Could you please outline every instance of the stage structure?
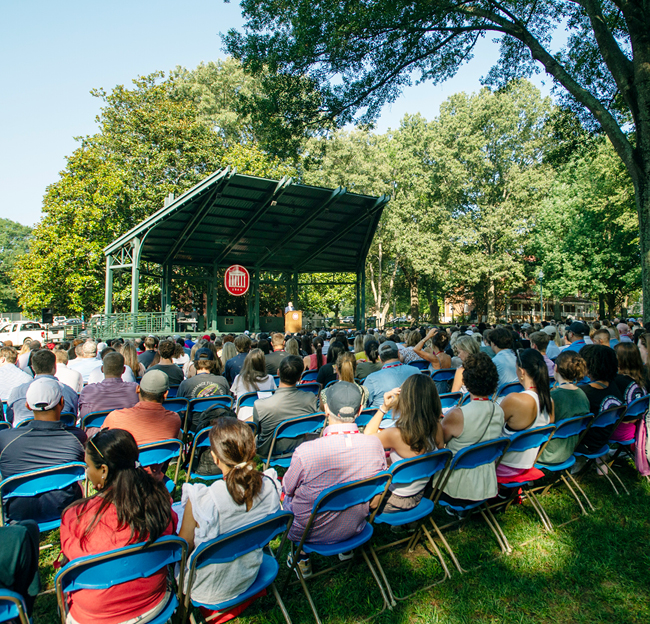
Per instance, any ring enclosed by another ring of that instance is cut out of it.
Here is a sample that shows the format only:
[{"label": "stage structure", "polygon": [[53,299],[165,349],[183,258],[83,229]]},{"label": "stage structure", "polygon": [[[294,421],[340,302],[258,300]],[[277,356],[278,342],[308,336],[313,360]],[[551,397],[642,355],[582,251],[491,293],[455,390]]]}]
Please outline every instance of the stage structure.
[{"label": "stage structure", "polygon": [[[335,190],[298,184],[288,177],[279,181],[239,174],[229,167],[211,175],[178,198],[169,197],[162,208],[105,248],[106,264],[105,315],[96,319],[97,334],[138,333],[145,331],[175,331],[171,297],[172,279],[184,279],[201,282],[207,294],[204,329],[212,331],[242,331],[244,325],[253,332],[271,328],[267,316],[260,321],[260,284],[274,283],[260,279],[262,274],[281,274],[288,300],[298,301],[299,275],[316,273],[352,273],[356,275],[355,323],[360,330],[365,324],[365,260],[382,212],[389,200],[389,196],[373,197],[350,193],[342,186]],[[237,264],[249,271],[251,283],[248,293],[247,318],[224,318],[218,314],[219,270]],[[141,267],[144,263],[161,267],[159,273],[147,273],[161,279],[161,312],[139,313],[138,296]],[[120,271],[131,272],[131,314],[112,314],[112,279]]]}]

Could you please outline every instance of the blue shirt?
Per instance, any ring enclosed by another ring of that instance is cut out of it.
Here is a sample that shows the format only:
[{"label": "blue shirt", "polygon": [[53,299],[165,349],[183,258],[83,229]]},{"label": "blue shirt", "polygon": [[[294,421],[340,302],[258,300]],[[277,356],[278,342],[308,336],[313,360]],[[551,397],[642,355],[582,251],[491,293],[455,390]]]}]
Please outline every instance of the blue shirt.
[{"label": "blue shirt", "polygon": [[492,362],[496,365],[498,373],[498,382],[499,388],[505,384],[518,382],[516,356],[513,350],[509,349],[505,349],[500,351],[492,358]]},{"label": "blue shirt", "polygon": [[396,362],[383,364],[382,369],[369,375],[364,382],[364,387],[368,388],[369,392],[368,407],[379,408],[383,402],[384,393],[401,386],[404,381],[413,374],[420,374],[420,370],[415,367]]},{"label": "blue shirt", "polygon": [[74,390],[68,386],[60,382],[52,375],[42,374],[38,374],[30,381],[19,386],[13,388],[8,399],[6,416],[8,422],[13,423],[14,427],[24,420],[28,419],[33,417],[33,412],[26,408],[26,396],[27,390],[33,381],[40,378],[48,378],[53,379],[59,383],[64,399],[64,403],[63,412],[69,412],[77,415],[78,411],[78,396]]},{"label": "blue shirt", "polygon": [[238,355],[226,361],[224,375],[229,384],[233,383],[235,378],[240,372],[247,355],[247,353],[239,353]]},{"label": "blue shirt", "polygon": [[13,388],[22,384],[29,383],[32,379],[31,374],[22,370],[15,365],[16,364],[6,363],[0,367],[0,399],[3,401],[7,401],[9,397],[10,393]]},{"label": "blue shirt", "polygon": [[579,353],[582,348],[586,345],[585,341],[581,339],[572,343],[563,350],[564,351],[572,351],[578,353]]}]

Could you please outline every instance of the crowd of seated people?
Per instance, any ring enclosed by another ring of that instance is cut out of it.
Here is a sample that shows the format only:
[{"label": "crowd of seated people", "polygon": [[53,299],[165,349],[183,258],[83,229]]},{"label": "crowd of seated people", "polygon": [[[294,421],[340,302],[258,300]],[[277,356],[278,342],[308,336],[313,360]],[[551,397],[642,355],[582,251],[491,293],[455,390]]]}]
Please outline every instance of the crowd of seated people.
[{"label": "crowd of seated people", "polygon": [[[636,321],[615,322],[476,325],[378,330],[259,334],[186,336],[147,336],[134,340],[80,341],[43,346],[35,341],[19,350],[8,344],[0,347],[0,395],[10,428],[0,431],[0,477],[83,460],[94,493],[86,499],[79,483],[33,497],[12,498],[4,504],[5,518],[18,524],[10,543],[23,550],[33,549],[33,521],[61,516],[61,549],[67,560],[178,532],[192,549],[229,531],[266,517],[281,507],[295,513],[289,539],[299,542],[319,493],[331,486],[375,475],[395,462],[447,447],[454,454],[473,445],[589,413],[595,415],[612,406],[627,405],[648,393],[648,336]],[[239,410],[238,418],[220,417],[211,424],[209,453],[224,477],[208,485],[184,484],[178,517],[161,479],[167,465],[142,469],[138,463],[139,445],[183,436],[181,416],[164,405],[172,387],[178,397],[190,399],[215,396],[238,397],[257,392],[253,405]],[[143,614],[152,618],[164,604],[168,589],[164,573],[101,592],[101,601],[84,589],[70,597],[68,620],[71,624],[93,621],[125,622]],[[450,474],[440,498],[460,504],[497,497],[500,483],[515,480],[533,467],[539,449],[505,453],[500,462]],[[229,600],[249,587],[262,561],[259,549],[231,563],[204,568],[193,583],[192,596],[205,603]],[[577,450],[594,451],[610,440],[629,441],[645,422],[589,431],[577,448],[578,436],[549,442],[539,460],[547,464],[563,463]],[[333,543],[362,530],[372,503],[342,512],[326,514],[312,525],[309,542]],[[382,502],[382,514],[410,510],[431,490],[427,478],[391,489]],[[279,423],[323,411],[324,428],[316,436],[272,441]],[[448,390],[465,394],[467,399],[443,415],[439,390],[430,373],[451,368]],[[273,455],[291,459],[280,483],[273,469],[261,473],[256,467],[256,456],[265,461],[273,445]],[[101,426],[85,432],[80,429],[82,417],[97,411],[109,412]],[[33,604],[34,572],[27,565],[21,590]],[[307,579],[312,573],[312,561],[301,551],[293,562]],[[316,377],[318,393],[301,390],[306,372]],[[364,429],[355,424],[359,414],[368,407],[375,411]],[[522,388],[496,400],[498,389],[517,381]],[[576,462],[574,473],[584,469],[585,460]],[[255,423],[256,435],[245,420]]]}]

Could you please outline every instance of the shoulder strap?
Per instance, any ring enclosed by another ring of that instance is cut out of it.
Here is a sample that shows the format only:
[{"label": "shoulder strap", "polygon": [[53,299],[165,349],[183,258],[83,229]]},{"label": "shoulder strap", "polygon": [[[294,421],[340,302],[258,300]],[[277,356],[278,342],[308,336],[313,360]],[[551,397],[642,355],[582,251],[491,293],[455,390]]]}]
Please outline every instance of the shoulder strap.
[{"label": "shoulder strap", "polygon": [[492,407],[492,411],[487,423],[479,439],[475,444],[482,442],[485,435],[489,426],[490,425],[495,412],[495,405],[494,401],[491,401]]}]

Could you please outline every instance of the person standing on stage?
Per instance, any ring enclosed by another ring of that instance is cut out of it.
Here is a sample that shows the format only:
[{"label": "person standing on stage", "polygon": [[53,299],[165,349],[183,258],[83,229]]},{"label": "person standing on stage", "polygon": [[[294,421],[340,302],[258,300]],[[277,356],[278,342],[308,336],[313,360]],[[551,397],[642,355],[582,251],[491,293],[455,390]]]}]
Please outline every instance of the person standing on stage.
[{"label": "person standing on stage", "polygon": [[287,306],[286,306],[284,311],[285,313],[285,314],[294,310],[295,309],[291,301],[289,301]]}]

